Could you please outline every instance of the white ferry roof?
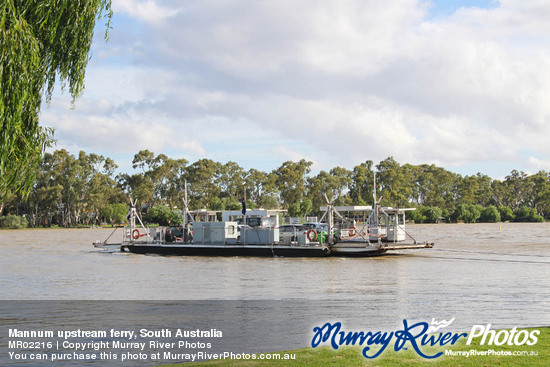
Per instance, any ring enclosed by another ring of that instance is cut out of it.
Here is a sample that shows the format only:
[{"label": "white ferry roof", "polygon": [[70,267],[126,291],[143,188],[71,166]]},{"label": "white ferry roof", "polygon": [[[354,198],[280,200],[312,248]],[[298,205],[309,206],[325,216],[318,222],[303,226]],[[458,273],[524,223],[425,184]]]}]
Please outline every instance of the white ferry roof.
[{"label": "white ferry roof", "polygon": [[[259,208],[257,209],[247,209],[246,212],[247,216],[267,216],[287,212],[287,210],[279,209],[267,209]],[[221,211],[222,215],[222,216],[241,215],[242,215],[242,209],[237,209],[239,210],[227,210]]]},{"label": "white ferry roof", "polygon": [[[333,206],[339,212],[369,212],[373,211],[372,206]],[[412,211],[417,209],[415,208],[402,208],[382,207],[383,210],[388,213],[402,213],[406,211]],[[319,209],[322,211],[327,211],[327,206],[323,206]]]}]

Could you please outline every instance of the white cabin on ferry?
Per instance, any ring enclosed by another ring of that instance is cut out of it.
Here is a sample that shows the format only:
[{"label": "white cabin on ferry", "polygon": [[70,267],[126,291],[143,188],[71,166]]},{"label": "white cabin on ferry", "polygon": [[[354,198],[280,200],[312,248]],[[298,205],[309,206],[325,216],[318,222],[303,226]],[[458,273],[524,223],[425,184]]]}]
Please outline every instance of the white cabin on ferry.
[{"label": "white cabin on ferry", "polygon": [[[273,222],[273,227],[278,228],[280,224],[279,221],[279,215],[286,212],[286,210],[270,209],[246,209],[246,216],[249,218],[271,218]],[[222,221],[237,221],[238,219],[243,217],[242,210],[232,210],[230,211],[222,211]]]},{"label": "white cabin on ferry", "polygon": [[[378,213],[376,213],[376,209],[371,206],[335,206],[334,209],[348,220],[352,222],[353,232],[361,236],[368,236],[370,241],[376,241],[379,239],[386,242],[397,242],[406,240],[405,222],[406,220],[405,215],[406,211],[416,210],[416,208],[402,208],[382,207],[378,206]],[[328,207],[324,206],[319,209],[322,211],[326,211]]]}]

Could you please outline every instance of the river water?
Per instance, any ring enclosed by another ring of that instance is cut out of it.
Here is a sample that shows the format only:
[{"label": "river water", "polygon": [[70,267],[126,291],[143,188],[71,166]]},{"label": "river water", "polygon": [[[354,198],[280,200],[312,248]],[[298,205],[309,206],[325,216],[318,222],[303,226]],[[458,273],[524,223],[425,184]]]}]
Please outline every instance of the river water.
[{"label": "river water", "polygon": [[[494,328],[550,326],[550,223],[527,224],[504,223],[500,224],[449,224],[408,226],[408,231],[420,239],[436,242],[435,248],[402,251],[375,258],[263,258],[167,257],[103,251],[92,248],[92,241],[105,239],[113,230],[107,229],[0,230],[0,298],[3,302],[4,318],[20,320],[43,318],[53,306],[64,308],[51,301],[80,301],[67,308],[75,309],[86,303],[81,301],[104,300],[112,307],[139,308],[128,322],[141,323],[153,305],[165,305],[166,309],[158,308],[158,314],[169,314],[183,303],[190,308],[185,312],[203,326],[211,325],[213,321],[230,329],[232,317],[248,324],[247,333],[256,328],[267,327],[269,333],[279,329],[269,322],[294,324],[310,333],[312,326],[334,319],[361,329],[392,328],[404,319],[428,321],[455,318],[455,329],[468,330],[474,324],[492,324]],[[278,347],[283,348],[308,346],[299,329],[293,339],[286,334],[261,348]],[[81,312],[73,325],[84,328],[96,326],[97,318],[84,317]],[[5,316],[14,308],[21,309],[24,317],[18,314]],[[98,302],[96,307],[105,307],[105,302]],[[113,235],[117,240],[122,236],[120,232]],[[10,303],[5,300],[18,300],[23,302]],[[134,302],[112,302],[124,300]]]}]

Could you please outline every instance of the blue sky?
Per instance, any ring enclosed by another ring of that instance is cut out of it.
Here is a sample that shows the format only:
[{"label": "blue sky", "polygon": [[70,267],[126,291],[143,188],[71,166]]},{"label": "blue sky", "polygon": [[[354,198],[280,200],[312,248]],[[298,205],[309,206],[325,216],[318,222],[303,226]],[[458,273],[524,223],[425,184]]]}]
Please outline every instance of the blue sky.
[{"label": "blue sky", "polygon": [[451,15],[461,8],[470,8],[474,7],[491,9],[498,6],[498,0],[464,0],[460,1],[448,0],[431,0],[431,6],[429,6],[429,12],[432,17],[438,17],[449,16]]},{"label": "blue sky", "polygon": [[480,172],[502,179],[514,169],[532,173],[550,169],[550,103],[550,22],[550,2],[541,0],[455,1],[389,0],[383,2],[358,0],[297,1],[207,0],[198,2],[170,0],[113,0],[114,18],[109,42],[103,42],[103,21],[99,22],[87,71],[85,91],[71,110],[69,95],[56,93],[50,106],[42,108],[42,125],[54,127],[58,146],[75,154],[82,150],[112,157],[120,166],[120,171],[130,172],[133,155],[143,148],[192,162],[205,157],[221,162],[234,161],[245,167],[270,171],[288,160],[308,159],[314,162],[314,172],[340,166],[350,169],[367,160],[378,162],[392,155],[399,163],[435,164],[466,176]]}]

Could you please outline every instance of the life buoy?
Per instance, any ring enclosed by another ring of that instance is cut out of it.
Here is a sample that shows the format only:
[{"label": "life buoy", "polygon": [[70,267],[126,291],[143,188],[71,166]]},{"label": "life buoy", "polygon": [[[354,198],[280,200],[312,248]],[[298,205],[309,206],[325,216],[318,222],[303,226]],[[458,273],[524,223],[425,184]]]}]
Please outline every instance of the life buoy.
[{"label": "life buoy", "polygon": [[307,231],[307,237],[309,241],[313,242],[317,239],[318,235],[316,231],[313,229],[311,229]]},{"label": "life buoy", "polygon": [[348,233],[350,237],[355,236],[356,228],[353,226],[352,226],[348,229]]},{"label": "life buoy", "polygon": [[134,229],[132,232],[132,238],[135,240],[139,239],[140,235],[140,233],[138,229]]}]

